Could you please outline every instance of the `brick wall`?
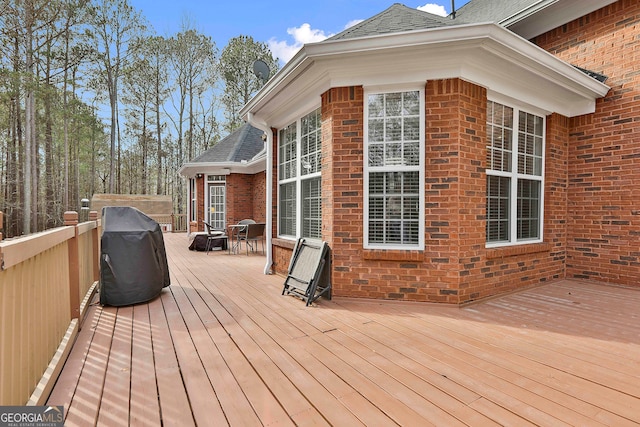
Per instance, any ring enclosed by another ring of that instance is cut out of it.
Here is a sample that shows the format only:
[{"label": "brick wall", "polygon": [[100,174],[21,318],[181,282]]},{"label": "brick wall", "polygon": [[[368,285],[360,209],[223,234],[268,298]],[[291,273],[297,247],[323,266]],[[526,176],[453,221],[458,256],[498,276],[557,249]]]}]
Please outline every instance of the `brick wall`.
[{"label": "brick wall", "polygon": [[253,219],[257,222],[266,222],[266,172],[260,172],[252,176],[252,192],[253,196],[252,205],[252,214],[249,218]]},{"label": "brick wall", "polygon": [[362,258],[363,236],[362,226],[363,210],[362,190],[363,182],[363,87],[340,87],[331,89],[322,95],[322,156],[322,199],[323,239],[328,241],[333,253],[332,282],[335,296],[379,296],[378,284],[373,283],[368,267],[364,266]]},{"label": "brick wall", "polygon": [[[339,296],[453,303],[457,304],[540,283],[563,276],[566,246],[566,231],[568,132],[568,118],[556,115],[547,118],[546,186],[545,243],[486,250],[485,224],[486,206],[486,110],[487,96],[486,89],[458,79],[427,82],[425,88],[426,116],[425,185],[425,251],[371,250],[363,249],[363,131],[364,95],[362,87],[333,88],[322,95],[322,166],[323,240],[328,241],[332,251],[332,279],[334,295]],[[293,243],[276,239],[274,243],[274,270],[282,274],[286,273]]]},{"label": "brick wall", "polygon": [[[266,222],[266,201],[265,197],[266,187],[266,176],[265,172],[261,172],[254,175],[244,174],[231,174],[226,176],[226,220],[227,224],[234,224],[243,219],[251,218],[258,222]],[[197,203],[197,222],[190,222],[190,229],[192,232],[199,231],[204,231],[205,209],[205,190],[206,184],[205,180],[206,174],[196,179]]]},{"label": "brick wall", "polygon": [[[203,221],[205,221],[205,205],[204,207],[205,199],[205,175],[201,174],[200,173],[200,177],[196,177],[195,188],[196,186],[196,204],[197,208],[196,218],[195,231],[204,231],[204,226]],[[191,199],[186,202],[191,204]],[[187,196],[190,197],[190,195]]]},{"label": "brick wall", "polygon": [[640,162],[640,56],[640,2],[633,0],[622,0],[538,37],[533,42],[569,63],[606,75],[608,79],[605,83],[612,88],[605,98],[597,101],[595,113],[571,119],[568,149],[568,200],[567,277],[594,279],[621,284],[638,286],[640,282]]},{"label": "brick wall", "polygon": [[253,189],[253,175],[240,174],[234,173],[226,176],[226,220],[227,224],[235,224],[244,219],[253,219],[254,215],[254,210],[253,203],[255,195]]}]

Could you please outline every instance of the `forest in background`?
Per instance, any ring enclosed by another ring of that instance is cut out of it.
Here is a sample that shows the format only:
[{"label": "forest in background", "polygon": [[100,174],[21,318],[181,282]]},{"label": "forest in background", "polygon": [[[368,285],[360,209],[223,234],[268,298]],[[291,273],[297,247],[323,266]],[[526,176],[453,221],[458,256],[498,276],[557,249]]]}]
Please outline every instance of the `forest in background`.
[{"label": "forest in background", "polygon": [[223,137],[243,123],[237,112],[265,84],[253,74],[252,63],[259,58],[275,73],[279,64],[265,44],[245,35],[234,36],[220,52],[211,37],[201,33],[195,23],[183,18],[180,31],[172,35],[157,35],[139,11],[124,0],[0,0],[0,211],[4,212],[4,232],[7,237],[23,235],[61,225],[64,211],[79,211],[81,199],[100,193],[171,195],[174,205],[174,213],[185,211],[184,181],[176,173],[181,165],[214,145]]}]

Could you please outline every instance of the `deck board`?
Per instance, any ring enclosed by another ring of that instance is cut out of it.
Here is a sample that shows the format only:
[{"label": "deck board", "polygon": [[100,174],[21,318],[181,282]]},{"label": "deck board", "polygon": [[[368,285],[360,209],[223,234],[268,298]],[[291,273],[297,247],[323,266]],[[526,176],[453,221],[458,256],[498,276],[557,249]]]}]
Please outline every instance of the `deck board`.
[{"label": "deck board", "polygon": [[65,405],[67,426],[152,426],[225,425],[238,426],[407,425],[466,426],[517,425],[628,426],[640,424],[640,316],[640,290],[582,281],[563,280],[460,308],[429,304],[335,298],[330,301],[322,298],[308,308],[296,297],[280,295],[285,278],[262,274],[265,258],[260,255],[230,255],[222,251],[206,253],[189,251],[185,234],[164,234],[172,283],[155,301],[130,307],[112,308],[93,303],[48,404]]}]

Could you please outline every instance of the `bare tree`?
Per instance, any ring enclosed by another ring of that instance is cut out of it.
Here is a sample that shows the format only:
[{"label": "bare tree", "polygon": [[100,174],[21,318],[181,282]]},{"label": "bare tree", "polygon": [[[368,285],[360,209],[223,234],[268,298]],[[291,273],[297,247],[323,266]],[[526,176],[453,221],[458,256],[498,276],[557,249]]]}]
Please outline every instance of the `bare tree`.
[{"label": "bare tree", "polygon": [[[119,153],[120,142],[118,136],[118,86],[121,75],[132,53],[129,49],[131,43],[141,36],[146,27],[140,13],[131,6],[127,0],[101,0],[92,4],[89,10],[91,30],[89,36],[92,42],[94,56],[97,73],[94,81],[96,89],[106,91],[108,95],[110,112],[110,159],[109,192],[114,192],[116,188],[116,157]],[[118,142],[118,152],[116,152],[116,142]]]}]

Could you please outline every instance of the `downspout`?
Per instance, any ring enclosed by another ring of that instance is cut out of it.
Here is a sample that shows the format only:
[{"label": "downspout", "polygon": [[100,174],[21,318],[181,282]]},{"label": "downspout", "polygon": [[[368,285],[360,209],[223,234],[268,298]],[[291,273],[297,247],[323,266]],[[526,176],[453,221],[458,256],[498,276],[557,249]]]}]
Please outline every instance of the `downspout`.
[{"label": "downspout", "polygon": [[273,220],[272,215],[272,198],[273,190],[272,186],[273,170],[273,152],[272,154],[273,134],[267,123],[260,123],[256,122],[253,114],[250,111],[247,115],[248,123],[257,128],[263,131],[266,136],[265,145],[266,143],[266,218],[266,237],[266,261],[263,272],[267,275],[271,273],[271,269],[273,261],[272,242],[272,224]]}]

